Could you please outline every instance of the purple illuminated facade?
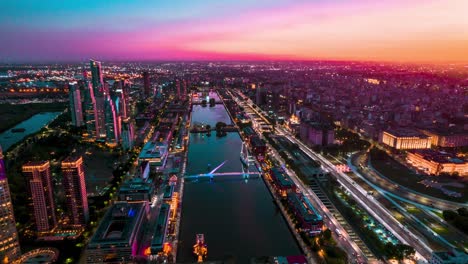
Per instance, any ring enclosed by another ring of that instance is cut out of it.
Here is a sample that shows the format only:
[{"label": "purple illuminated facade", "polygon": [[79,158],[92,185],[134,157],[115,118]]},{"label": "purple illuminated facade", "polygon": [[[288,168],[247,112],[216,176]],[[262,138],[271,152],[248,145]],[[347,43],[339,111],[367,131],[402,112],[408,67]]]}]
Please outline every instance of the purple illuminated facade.
[{"label": "purple illuminated facade", "polygon": [[11,198],[8,182],[6,174],[2,151],[0,146],[0,216],[0,262],[4,263],[8,263],[12,262],[18,258],[20,254],[20,249],[18,237]]},{"label": "purple illuminated facade", "polygon": [[50,162],[48,161],[40,161],[36,162],[29,162],[23,165],[22,172],[26,179],[29,191],[31,195],[33,212],[38,233],[50,231],[57,226],[57,222],[55,212],[55,203],[53,197],[53,188],[51,179]]},{"label": "purple illuminated facade", "polygon": [[82,157],[69,157],[63,160],[61,165],[63,180],[63,185],[65,193],[66,203],[71,222],[76,225],[84,226],[89,220],[89,213],[87,195],[85,181],[85,177],[83,159]]}]

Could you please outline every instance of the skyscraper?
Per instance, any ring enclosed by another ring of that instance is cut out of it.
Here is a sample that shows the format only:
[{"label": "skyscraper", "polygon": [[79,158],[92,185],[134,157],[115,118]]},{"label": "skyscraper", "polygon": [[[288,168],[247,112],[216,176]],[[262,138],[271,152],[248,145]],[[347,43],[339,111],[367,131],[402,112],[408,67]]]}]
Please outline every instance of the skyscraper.
[{"label": "skyscraper", "polygon": [[116,109],[115,104],[110,95],[106,95],[105,106],[105,125],[106,137],[106,141],[112,143],[117,143],[119,142],[120,134],[120,117],[117,113]]},{"label": "skyscraper", "polygon": [[49,161],[39,161],[37,162],[28,162],[22,166],[22,171],[25,177],[32,201],[33,211],[36,227],[38,232],[47,232],[54,228],[57,224],[55,212],[55,203],[53,197],[53,190],[51,180],[50,164]]},{"label": "skyscraper", "polygon": [[125,80],[118,80],[114,82],[114,87],[113,92],[110,93],[114,96],[114,100],[116,105],[117,112],[121,118],[123,120],[127,118],[128,116],[128,85]]},{"label": "skyscraper", "polygon": [[149,73],[145,71],[146,72],[143,72],[144,89],[144,95],[145,97],[149,96],[150,92],[150,82]]},{"label": "skyscraper", "polygon": [[182,85],[182,96],[184,100],[187,98],[187,81],[185,80],[183,80]]},{"label": "skyscraper", "polygon": [[90,67],[92,76],[92,85],[94,92],[95,96],[98,96],[104,93],[104,83],[103,79],[101,62],[93,60],[90,60]]},{"label": "skyscraper", "polygon": [[63,178],[63,186],[65,193],[66,203],[71,222],[76,225],[85,225],[89,220],[89,213],[87,195],[85,181],[85,177],[83,161],[83,157],[68,157],[62,161],[61,166]]},{"label": "skyscraper", "polygon": [[133,124],[130,119],[131,118],[127,118],[122,121],[122,135],[121,133],[122,147],[124,151],[126,151],[132,148],[134,144],[134,128]]},{"label": "skyscraper", "polygon": [[81,97],[81,93],[79,88],[76,82],[73,82],[68,84],[69,90],[69,97],[70,111],[72,119],[72,122],[73,126],[80,127],[84,125],[83,119],[83,115]]},{"label": "skyscraper", "polygon": [[20,249],[15,221],[9,188],[4,164],[2,150],[0,146],[0,262],[4,263],[8,263],[16,259],[20,254]]},{"label": "skyscraper", "polygon": [[83,88],[84,96],[83,108],[84,110],[84,119],[88,135],[92,138],[96,138],[97,137],[97,133],[95,115],[96,117],[95,110],[95,100],[93,90],[91,86],[87,80],[87,76],[85,72],[84,74]]},{"label": "skyscraper", "polygon": [[95,119],[97,135],[97,138],[105,137],[106,135],[104,106],[105,104],[105,95],[108,94],[106,90],[107,90],[105,84],[104,86],[101,64],[102,63],[94,60],[90,60],[90,65],[92,76],[92,84],[93,92],[95,100],[95,105],[94,109],[95,113]]},{"label": "skyscraper", "polygon": [[177,78],[176,83],[176,97],[179,101],[181,98],[180,83],[180,82]]}]

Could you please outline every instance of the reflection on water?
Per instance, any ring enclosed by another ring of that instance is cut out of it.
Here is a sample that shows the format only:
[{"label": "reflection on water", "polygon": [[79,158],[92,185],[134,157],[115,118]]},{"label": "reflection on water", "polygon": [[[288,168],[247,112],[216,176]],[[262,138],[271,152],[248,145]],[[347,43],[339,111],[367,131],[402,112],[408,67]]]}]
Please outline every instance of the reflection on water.
[{"label": "reflection on water", "polygon": [[[249,263],[250,258],[260,256],[284,256],[301,254],[297,245],[285,222],[262,179],[257,177],[246,179],[240,176],[216,176],[212,182],[208,178],[196,180],[187,180],[184,189],[181,224],[177,262],[192,262],[196,260],[191,250],[197,233],[203,233],[208,247],[208,260],[220,260],[233,257],[236,263]],[[200,133],[190,135],[190,142],[186,174],[190,175],[209,172],[223,162],[227,162],[216,172],[241,172],[242,164],[240,160],[241,139],[237,133],[228,133],[226,137],[217,138],[213,134],[210,138]],[[212,109],[208,107],[194,106],[193,120],[203,120],[212,126],[219,121],[230,123],[229,117],[223,105],[218,105]]]},{"label": "reflection on water", "polygon": [[[35,133],[41,129],[48,124],[59,115],[62,113],[60,112],[45,112],[43,113],[39,113],[9,129],[0,134],[0,143],[4,151],[5,151],[11,146],[20,141],[27,136],[31,134]],[[25,130],[20,132],[12,132],[12,129],[20,129],[22,128]]]}]

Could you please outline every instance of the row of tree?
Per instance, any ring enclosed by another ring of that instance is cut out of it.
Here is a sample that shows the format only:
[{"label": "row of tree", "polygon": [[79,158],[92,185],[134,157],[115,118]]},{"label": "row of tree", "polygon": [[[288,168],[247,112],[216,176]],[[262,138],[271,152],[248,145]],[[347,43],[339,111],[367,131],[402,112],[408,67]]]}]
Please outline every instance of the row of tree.
[{"label": "row of tree", "polygon": [[466,208],[461,208],[456,211],[448,210],[443,211],[443,218],[448,222],[455,226],[455,227],[459,229],[466,234],[468,234],[468,209]]}]

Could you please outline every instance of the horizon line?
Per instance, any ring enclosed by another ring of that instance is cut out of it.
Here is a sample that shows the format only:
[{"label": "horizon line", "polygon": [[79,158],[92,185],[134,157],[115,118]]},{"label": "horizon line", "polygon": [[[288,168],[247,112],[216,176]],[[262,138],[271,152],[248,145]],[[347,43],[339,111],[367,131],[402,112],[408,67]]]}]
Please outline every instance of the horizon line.
[{"label": "horizon line", "polygon": [[143,63],[168,63],[175,62],[179,63],[184,62],[327,62],[370,63],[400,64],[415,65],[463,65],[468,66],[468,61],[435,61],[425,60],[417,61],[395,60],[385,60],[363,59],[306,59],[284,58],[278,58],[238,59],[106,59],[98,59],[89,57],[88,59],[69,59],[71,60],[64,59],[52,60],[48,59],[40,60],[30,60],[0,61],[0,65],[22,65],[29,64],[33,65],[42,64],[58,64],[56,63],[64,64],[71,63],[76,64],[88,62],[94,60],[102,62],[121,63],[133,63],[138,62]]}]

